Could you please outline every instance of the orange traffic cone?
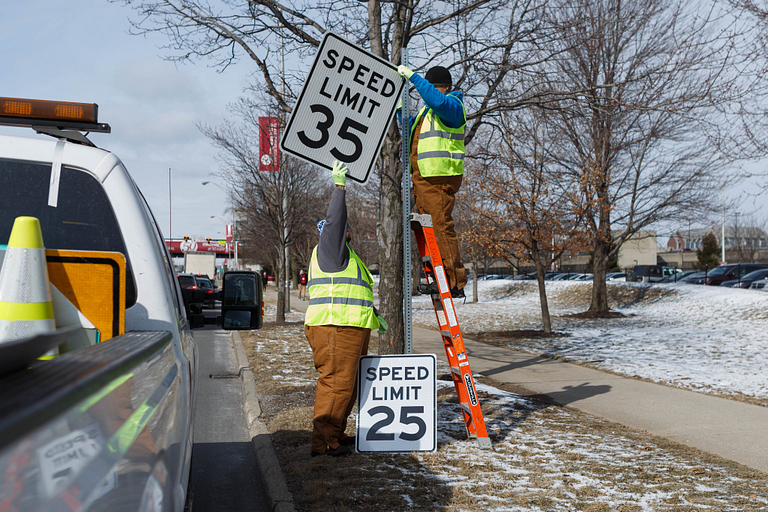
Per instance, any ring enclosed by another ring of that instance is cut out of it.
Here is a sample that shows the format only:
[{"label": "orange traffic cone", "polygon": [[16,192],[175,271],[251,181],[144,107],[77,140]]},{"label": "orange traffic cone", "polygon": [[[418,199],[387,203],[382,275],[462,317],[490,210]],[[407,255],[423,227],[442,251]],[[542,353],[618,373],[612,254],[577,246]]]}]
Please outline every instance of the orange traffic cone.
[{"label": "orange traffic cone", "polygon": [[55,331],[54,315],[45,252],[39,220],[33,217],[17,217],[14,223],[0,271],[0,343],[17,340]]}]

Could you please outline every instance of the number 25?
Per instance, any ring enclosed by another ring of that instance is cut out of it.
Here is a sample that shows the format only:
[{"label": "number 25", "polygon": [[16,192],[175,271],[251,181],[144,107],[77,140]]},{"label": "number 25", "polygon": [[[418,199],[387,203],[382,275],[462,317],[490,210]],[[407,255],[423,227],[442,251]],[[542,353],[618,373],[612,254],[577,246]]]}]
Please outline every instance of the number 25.
[{"label": "number 25", "polygon": [[[364,134],[367,133],[368,127],[349,118],[345,117],[338,131],[339,137],[352,143],[354,147],[352,154],[345,154],[335,147],[329,151],[335,158],[344,163],[351,163],[357,160],[362,154],[362,143],[359,137],[349,130],[356,130]],[[334,115],[330,108],[320,104],[312,104],[309,108],[314,113],[320,113],[324,115],[325,119],[317,122],[316,128],[320,133],[319,139],[314,140],[307,136],[303,130],[296,134],[304,145],[312,149],[317,149],[321,148],[327,144],[330,136],[329,131],[334,122]]]},{"label": "number 25", "polygon": [[[421,439],[426,432],[426,425],[423,419],[417,416],[412,416],[412,414],[424,414],[424,406],[403,406],[400,412],[400,423],[404,425],[417,424],[417,432],[412,434],[404,432],[398,434],[400,438],[407,441],[415,441]],[[371,441],[389,441],[394,440],[394,433],[380,433],[379,430],[393,422],[395,416],[394,412],[390,407],[384,406],[379,406],[371,409],[367,412],[371,417],[380,414],[384,414],[385,418],[373,424],[366,436],[366,440]]]}]

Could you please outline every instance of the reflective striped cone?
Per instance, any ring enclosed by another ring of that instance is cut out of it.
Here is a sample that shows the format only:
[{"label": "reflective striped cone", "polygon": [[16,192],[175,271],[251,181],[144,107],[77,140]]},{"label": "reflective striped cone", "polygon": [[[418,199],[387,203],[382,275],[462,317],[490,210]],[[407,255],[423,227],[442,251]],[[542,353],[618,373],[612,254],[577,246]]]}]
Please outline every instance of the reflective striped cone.
[{"label": "reflective striped cone", "polygon": [[54,315],[45,252],[39,220],[33,217],[17,217],[14,223],[0,272],[0,343],[17,340],[55,331]]}]

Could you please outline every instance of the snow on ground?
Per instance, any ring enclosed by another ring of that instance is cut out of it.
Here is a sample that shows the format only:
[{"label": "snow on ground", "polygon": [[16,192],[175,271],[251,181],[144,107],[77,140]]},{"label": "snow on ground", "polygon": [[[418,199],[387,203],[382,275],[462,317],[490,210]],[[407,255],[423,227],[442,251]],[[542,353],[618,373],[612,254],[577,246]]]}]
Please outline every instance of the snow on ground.
[{"label": "snow on ground", "polygon": [[[338,503],[360,503],[360,510],[371,510],[377,501],[389,499],[376,493],[396,494],[404,505],[395,510],[430,510],[516,512],[582,510],[594,512],[634,512],[708,510],[737,511],[767,510],[768,494],[763,480],[748,473],[735,473],[732,467],[658,444],[646,435],[565,408],[545,406],[523,396],[479,383],[475,384],[484,409],[485,422],[494,444],[494,450],[480,450],[474,441],[468,440],[451,382],[438,380],[439,396],[437,414],[438,448],[436,452],[416,452],[407,457],[365,456],[350,457],[343,466],[337,464],[327,467],[328,477],[322,472],[307,472],[305,466],[295,475],[288,459],[280,461],[289,477],[295,479],[302,499],[313,500],[312,489],[333,489],[340,476],[332,472],[342,466],[362,478],[372,474],[377,485],[366,489],[362,496],[352,487],[352,497]],[[246,343],[265,364],[254,365],[284,391],[313,385],[317,376],[312,366],[311,352],[303,336],[300,313],[292,313],[290,320],[295,322],[253,332],[253,339]],[[428,489],[414,484],[425,480],[449,491],[430,494],[442,498],[430,507],[419,501]],[[294,437],[289,437],[283,447],[287,458],[296,457]],[[307,417],[296,414],[298,424],[306,424],[312,409],[303,405]],[[447,363],[438,359],[438,375],[449,375]],[[279,424],[277,428],[284,433],[297,429],[296,424]],[[267,318],[274,318],[275,307],[267,304]],[[355,425],[355,414],[350,417],[350,429]],[[480,306],[478,310],[496,309]]]},{"label": "snow on ground", "polygon": [[[434,477],[473,497],[487,511],[567,510],[584,499],[591,510],[636,510],[643,511],[666,510],[671,502],[681,506],[680,510],[716,509],[721,510],[741,510],[768,506],[766,494],[746,496],[743,486],[747,482],[714,465],[699,465],[699,461],[672,454],[654,445],[640,445],[625,433],[580,428],[580,420],[569,411],[557,410],[541,417],[534,405],[524,397],[489,386],[477,384],[485,409],[496,412],[486,417],[487,428],[495,439],[493,452],[476,450],[474,442],[461,440],[464,426],[451,407],[439,407],[438,412],[438,438],[442,459],[453,459],[455,464],[429,465]],[[469,476],[459,468],[470,459],[472,467]],[[453,388],[453,383],[438,380],[438,388]],[[449,371],[447,364],[440,360],[438,373]],[[751,501],[750,507],[734,505],[743,500]],[[426,463],[430,455],[419,453],[417,457]],[[530,497],[547,496],[541,501]]]},{"label": "snow on ground", "polygon": [[[644,287],[657,293],[649,294],[653,299],[611,309],[625,314],[626,318],[582,320],[563,316],[587,310],[592,283],[548,281],[546,287],[554,331],[568,333],[567,337],[529,340],[511,347],[562,358],[629,376],[635,376],[688,389],[726,394],[739,393],[760,399],[768,398],[768,309],[768,292],[685,284],[643,285],[632,283],[609,283],[609,287]],[[468,302],[454,301],[462,331],[469,340],[472,333],[526,329],[541,330],[541,317],[538,290],[535,282],[496,281],[478,281],[479,303],[471,303],[471,283],[465,288]],[[436,329],[434,312],[428,296],[413,297],[414,324]]]}]

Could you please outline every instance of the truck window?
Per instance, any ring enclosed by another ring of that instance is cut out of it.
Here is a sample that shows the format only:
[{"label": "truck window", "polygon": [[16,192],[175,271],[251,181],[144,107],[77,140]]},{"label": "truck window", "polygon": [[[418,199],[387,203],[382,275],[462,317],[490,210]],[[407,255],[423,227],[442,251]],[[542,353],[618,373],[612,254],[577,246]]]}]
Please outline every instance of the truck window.
[{"label": "truck window", "polygon": [[178,276],[179,282],[179,284],[183,287],[193,287],[197,285],[197,283],[193,276],[180,276],[182,275]]},{"label": "truck window", "polygon": [[48,206],[49,187],[51,164],[0,159],[0,244],[7,244],[15,218],[19,216],[33,216],[40,220],[44,244],[49,249],[121,252],[126,258],[126,309],[136,303],[136,288],[128,255],[114,212],[101,184],[91,174],[62,165],[57,208]]},{"label": "truck window", "polygon": [[162,235],[156,220],[143,194],[139,191],[142,205],[148,217],[152,220],[154,237],[157,247],[165,263],[165,272],[167,281],[174,298],[173,303],[177,318],[181,319],[184,315],[184,305],[180,295],[175,275],[172,257],[169,253]]}]

